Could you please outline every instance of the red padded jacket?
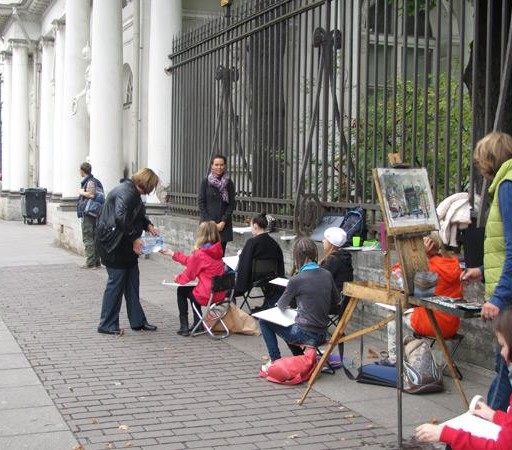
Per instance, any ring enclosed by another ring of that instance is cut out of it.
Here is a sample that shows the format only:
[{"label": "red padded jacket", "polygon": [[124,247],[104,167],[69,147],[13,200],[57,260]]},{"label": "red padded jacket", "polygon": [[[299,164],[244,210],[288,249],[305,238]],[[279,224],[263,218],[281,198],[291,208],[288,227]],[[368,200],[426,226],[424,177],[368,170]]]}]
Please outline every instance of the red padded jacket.
[{"label": "red padded jacket", "polygon": [[[206,245],[193,252],[192,255],[188,256],[180,252],[174,252],[173,259],[187,267],[184,271],[175,277],[175,282],[185,284],[193,280],[198,279],[198,283],[193,290],[193,294],[199,304],[203,306],[207,305],[211,290],[213,276],[222,276],[225,272],[225,267],[222,259],[223,251],[220,241],[212,245]],[[213,301],[218,302],[225,298],[225,292],[222,291],[215,294]]]}]

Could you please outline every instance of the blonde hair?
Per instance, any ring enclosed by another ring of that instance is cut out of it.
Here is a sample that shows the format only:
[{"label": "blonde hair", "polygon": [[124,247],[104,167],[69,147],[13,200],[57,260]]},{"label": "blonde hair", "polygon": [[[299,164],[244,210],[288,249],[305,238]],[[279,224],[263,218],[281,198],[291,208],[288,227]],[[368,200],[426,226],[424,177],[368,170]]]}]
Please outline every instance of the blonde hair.
[{"label": "blonde hair", "polygon": [[322,265],[324,264],[328,257],[337,251],[339,247],[337,247],[333,244],[327,240],[326,239],[327,245],[328,243],[327,248],[324,252],[324,258],[322,259],[321,260],[319,264]]},{"label": "blonde hair", "polygon": [[477,167],[482,175],[487,178],[493,179],[501,166],[506,161],[512,158],[512,137],[506,133],[500,132],[491,132],[477,142],[474,152],[474,160]]},{"label": "blonde hair", "polygon": [[214,221],[207,221],[200,223],[197,233],[194,248],[195,249],[199,249],[203,245],[209,243],[213,244],[220,241],[220,234]]},{"label": "blonde hair", "polygon": [[157,186],[159,182],[159,178],[154,171],[148,168],[143,168],[138,171],[132,175],[131,179],[134,184],[145,194],[149,194],[154,191]]},{"label": "blonde hair", "polygon": [[439,254],[444,257],[452,257],[454,256],[454,252],[448,249],[445,244],[444,244],[438,231],[432,231],[429,235],[428,237],[430,237],[434,243]]}]

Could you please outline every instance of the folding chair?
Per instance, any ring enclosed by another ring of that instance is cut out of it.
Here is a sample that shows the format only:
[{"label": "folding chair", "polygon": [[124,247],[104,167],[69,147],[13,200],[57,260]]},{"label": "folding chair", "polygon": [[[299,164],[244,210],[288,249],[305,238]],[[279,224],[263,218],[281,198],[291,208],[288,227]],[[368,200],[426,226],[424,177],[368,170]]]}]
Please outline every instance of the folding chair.
[{"label": "folding chair", "polygon": [[[215,339],[222,339],[228,337],[230,333],[223,319],[227,313],[234,294],[235,277],[235,273],[227,273],[212,278],[212,286],[208,302],[201,315],[195,304],[192,305],[195,315],[200,318],[190,333],[192,337],[207,333],[211,337]],[[217,302],[213,301],[215,293],[221,292],[225,290],[226,294],[225,299]],[[221,325],[224,331],[216,335],[214,329],[218,323]],[[202,331],[199,330],[202,324]]]},{"label": "folding chair", "polygon": [[[243,295],[243,300],[240,306],[241,310],[246,304],[250,312],[251,308],[249,300],[252,300],[265,297],[265,290],[268,286],[270,280],[275,279],[278,275],[278,263],[277,259],[255,259],[252,264],[251,279],[249,288]],[[252,291],[258,287],[262,292],[261,294],[253,295]]]}]

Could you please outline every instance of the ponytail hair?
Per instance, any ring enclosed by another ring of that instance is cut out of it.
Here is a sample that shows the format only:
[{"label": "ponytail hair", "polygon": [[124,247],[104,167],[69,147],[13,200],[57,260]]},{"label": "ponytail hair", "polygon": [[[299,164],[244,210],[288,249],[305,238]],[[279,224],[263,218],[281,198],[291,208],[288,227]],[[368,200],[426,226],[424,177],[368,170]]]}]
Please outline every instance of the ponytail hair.
[{"label": "ponytail hair", "polygon": [[252,223],[257,225],[261,228],[265,230],[268,226],[268,221],[266,217],[266,213],[264,212],[261,213],[252,217]]}]

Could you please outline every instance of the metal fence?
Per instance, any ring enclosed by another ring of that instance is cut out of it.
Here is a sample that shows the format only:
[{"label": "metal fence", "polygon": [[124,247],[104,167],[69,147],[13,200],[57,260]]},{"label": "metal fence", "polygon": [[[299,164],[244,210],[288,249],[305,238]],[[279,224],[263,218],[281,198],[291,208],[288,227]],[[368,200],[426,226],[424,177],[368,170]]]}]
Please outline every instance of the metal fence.
[{"label": "metal fence", "polygon": [[[367,210],[370,225],[381,219],[372,179],[372,168],[388,166],[388,154],[396,152],[412,167],[426,167],[436,202],[453,193],[480,187],[470,158],[475,142],[499,123],[495,110],[511,100],[506,71],[508,66],[507,47],[511,8],[510,1],[388,0],[359,1],[325,0],[261,0],[240,2],[224,10],[224,15],[176,38],[168,70],[173,85],[170,207],[173,212],[197,215],[196,196],[200,180],[207,174],[211,154],[222,153],[228,157],[228,169],[237,191],[236,220],[241,221],[263,210],[277,218],[279,227],[310,232],[324,212],[341,212],[358,204]],[[503,108],[498,118],[512,128],[511,108]]]}]

